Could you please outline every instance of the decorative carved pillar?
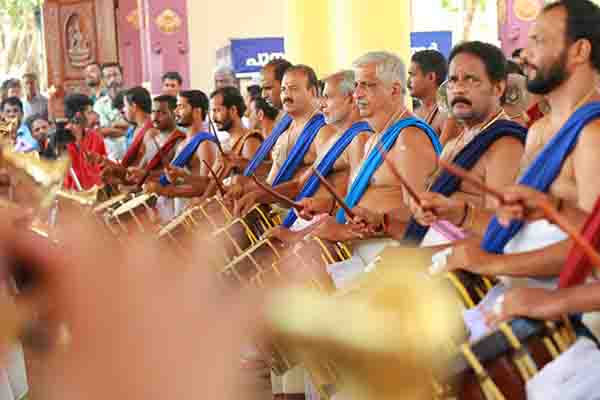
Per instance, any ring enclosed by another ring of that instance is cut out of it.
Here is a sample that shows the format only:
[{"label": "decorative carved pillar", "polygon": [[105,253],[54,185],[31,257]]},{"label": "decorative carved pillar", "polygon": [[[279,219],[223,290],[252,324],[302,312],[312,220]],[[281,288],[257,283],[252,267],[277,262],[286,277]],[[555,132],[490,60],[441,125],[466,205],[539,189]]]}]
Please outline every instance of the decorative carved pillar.
[{"label": "decorative carved pillar", "polygon": [[529,30],[531,25],[544,4],[544,0],[498,0],[498,13],[499,33],[502,49],[506,55],[510,55],[515,49],[525,47],[527,43]]},{"label": "decorative carved pillar", "polygon": [[56,88],[56,95],[50,105],[56,116],[61,116],[63,112],[63,99],[66,94],[73,92],[87,92],[84,81],[84,68],[92,61],[118,60],[115,27],[115,8],[112,0],[45,0],[43,7],[43,14],[44,36],[48,76],[48,86]]}]

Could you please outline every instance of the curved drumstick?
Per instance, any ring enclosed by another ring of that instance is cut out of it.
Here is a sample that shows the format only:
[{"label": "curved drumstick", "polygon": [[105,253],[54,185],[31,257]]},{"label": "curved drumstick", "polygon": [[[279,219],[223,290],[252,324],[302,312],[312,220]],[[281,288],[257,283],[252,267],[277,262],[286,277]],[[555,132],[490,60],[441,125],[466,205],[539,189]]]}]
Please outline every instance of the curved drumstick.
[{"label": "curved drumstick", "polygon": [[313,171],[328,192],[332,195],[335,200],[342,208],[349,218],[350,219],[355,219],[356,216],[345,202],[337,193],[335,189],[318,171],[314,166]]},{"label": "curved drumstick", "polygon": [[217,186],[218,189],[221,196],[224,196],[226,192],[222,184],[216,174],[208,163],[204,160],[202,160],[202,161],[207,168]]},{"label": "curved drumstick", "polygon": [[[541,201],[536,204],[542,211],[545,217],[557,225],[562,230],[567,233],[572,240],[580,247],[591,262],[598,267],[600,267],[600,255],[586,239],[580,234],[578,230],[571,225],[553,206],[546,201]],[[442,167],[452,174],[474,185],[484,192],[494,197],[503,203],[507,203],[502,193],[480,181],[479,179],[473,176],[467,171],[462,168],[440,159],[439,162]]]},{"label": "curved drumstick", "polygon": [[284,195],[277,192],[267,185],[262,182],[252,173],[251,177],[257,186],[264,191],[272,195],[279,202],[283,204],[289,208],[293,208],[299,211],[303,210],[304,206],[301,204],[294,201],[288,197]]}]

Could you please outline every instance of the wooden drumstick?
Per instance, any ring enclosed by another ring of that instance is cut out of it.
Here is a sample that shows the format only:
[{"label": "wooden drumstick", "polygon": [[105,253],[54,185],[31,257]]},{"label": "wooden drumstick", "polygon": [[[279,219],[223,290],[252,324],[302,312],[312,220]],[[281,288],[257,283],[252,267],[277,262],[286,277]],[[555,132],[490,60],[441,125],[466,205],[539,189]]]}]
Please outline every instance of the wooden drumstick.
[{"label": "wooden drumstick", "polygon": [[[161,148],[156,140],[155,136],[150,136],[161,158],[163,166],[166,167],[170,164],[168,160],[166,160],[165,155],[162,153]],[[146,170],[139,183],[138,184],[139,187],[142,187],[145,183],[149,177],[152,171],[151,172],[150,168],[146,168]]]},{"label": "wooden drumstick", "polygon": [[157,149],[158,153],[161,158],[161,161],[164,167],[168,167],[170,165],[170,161],[167,159],[165,154],[163,153],[162,148],[158,143],[155,137],[151,135],[150,137],[154,144]]},{"label": "wooden drumstick", "polygon": [[328,192],[332,195],[335,200],[342,208],[347,215],[349,219],[355,219],[356,216],[345,202],[337,193],[335,189],[318,171],[314,166],[313,171]]},{"label": "wooden drumstick", "polygon": [[390,169],[395,178],[397,178],[400,182],[402,186],[404,186],[412,200],[418,205],[422,204],[421,203],[421,199],[417,193],[403,177],[396,167],[394,163],[388,159],[388,153],[385,152],[380,143],[376,143],[376,147],[381,156],[386,163]]},{"label": "wooden drumstick", "polygon": [[567,233],[570,237],[583,251],[588,258],[596,267],[600,268],[600,255],[588,241],[581,235],[579,231],[570,224],[556,209],[556,208],[546,201],[541,201],[536,204],[543,212],[547,219],[551,221],[561,228],[560,229]]},{"label": "wooden drumstick", "polygon": [[472,184],[482,191],[492,196],[502,202],[505,203],[504,195],[499,191],[491,187],[480,181],[477,177],[473,176],[470,172],[454,164],[440,158],[438,161],[440,167],[446,170],[451,174],[463,180]]},{"label": "wooden drumstick", "polygon": [[207,168],[217,186],[218,190],[221,195],[221,196],[225,196],[226,191],[215,172],[213,170],[209,164],[204,160],[202,160],[202,161]]},{"label": "wooden drumstick", "polygon": [[[590,261],[595,265],[600,267],[600,255],[582,235],[563,217],[559,213],[554,206],[545,201],[541,201],[536,204],[542,211],[545,217],[560,227],[560,229],[567,233],[572,240],[582,249]],[[485,184],[464,169],[440,159],[440,165],[450,173],[464,180],[469,182],[497,199],[502,203],[507,204],[502,193],[495,189]]]},{"label": "wooden drumstick", "polygon": [[267,185],[262,182],[252,173],[251,177],[257,186],[264,191],[270,194],[277,199],[277,201],[283,204],[289,208],[293,208],[299,211],[304,209],[303,205],[295,201],[284,195],[277,192]]}]

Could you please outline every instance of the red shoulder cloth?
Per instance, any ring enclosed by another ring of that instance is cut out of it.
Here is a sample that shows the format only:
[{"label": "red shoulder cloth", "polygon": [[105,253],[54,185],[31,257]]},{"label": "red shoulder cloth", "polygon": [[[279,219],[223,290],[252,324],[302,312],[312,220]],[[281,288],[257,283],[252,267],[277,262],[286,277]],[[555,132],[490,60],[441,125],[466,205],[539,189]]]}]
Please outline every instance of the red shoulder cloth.
[{"label": "red shoulder cloth", "polygon": [[531,127],[534,123],[543,117],[544,115],[540,108],[539,103],[536,103],[527,110],[526,113],[528,117],[529,121],[528,122],[527,127]]},{"label": "red shoulder cloth", "polygon": [[[79,143],[72,143],[66,146],[71,160],[71,167],[83,189],[85,190],[89,189],[95,185],[100,185],[102,182],[100,174],[101,170],[99,164],[89,163],[86,158],[86,154],[93,153],[106,157],[106,152],[103,138],[93,131],[88,131]],[[79,189],[78,188],[70,172],[65,176],[64,185],[65,189],[75,190]]]},{"label": "red shoulder cloth", "polygon": [[149,118],[144,126],[140,130],[135,137],[133,141],[127,150],[127,151],[121,162],[121,166],[126,168],[130,167],[137,157],[142,144],[146,133],[152,126],[152,122]]},{"label": "red shoulder cloth", "polygon": [[147,171],[153,170],[160,166],[162,163],[163,158],[167,156],[172,150],[179,140],[185,138],[185,134],[181,131],[179,129],[175,129],[169,136],[163,145],[159,150],[155,156],[150,160],[146,167]]},{"label": "red shoulder cloth", "polygon": [[[594,267],[579,246],[574,245],[571,249],[560,275],[559,282],[559,287],[562,288],[583,284],[587,278],[592,272]],[[595,205],[592,213],[587,220],[582,231],[582,235],[594,248],[598,248],[600,244],[600,197]]]}]

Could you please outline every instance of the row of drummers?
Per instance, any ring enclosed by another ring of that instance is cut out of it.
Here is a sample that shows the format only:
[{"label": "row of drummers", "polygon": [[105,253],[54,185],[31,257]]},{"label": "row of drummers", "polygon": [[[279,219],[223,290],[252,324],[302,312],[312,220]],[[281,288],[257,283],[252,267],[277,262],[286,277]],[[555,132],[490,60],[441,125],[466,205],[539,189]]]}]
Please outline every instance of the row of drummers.
[{"label": "row of drummers", "polygon": [[[563,165],[582,165],[568,161],[586,150],[577,144],[566,149],[558,141],[569,135],[576,141],[586,123],[574,126],[571,118],[564,126],[539,124],[528,133],[539,139],[537,148],[524,149],[526,129],[511,121],[501,107],[502,91],[489,91],[474,104],[465,88],[475,80],[490,87],[503,86],[488,74],[488,63],[501,62],[487,43],[468,42],[455,47],[450,58],[450,75],[465,80],[447,87],[451,110],[464,127],[462,133],[442,148],[433,129],[405,108],[401,60],[390,52],[369,53],[356,60],[353,71],[343,71],[326,79],[324,94],[319,100],[316,76],[309,66],[290,66],[275,79],[283,110],[270,122],[264,117],[267,135],[244,129],[235,106],[227,111],[234,122],[227,128],[233,144],[226,152],[216,134],[202,130],[209,101],[200,91],[181,92],[175,113],[178,124],[189,129],[175,146],[169,135],[160,144],[147,126],[140,127],[135,140],[152,142],[164,168],[138,169],[108,162],[103,169],[107,184],[136,182],[137,192],[117,196],[95,207],[112,231],[120,236],[132,229],[145,230],[172,241],[179,250],[198,245],[197,231],[220,244],[213,264],[229,281],[261,285],[273,278],[289,277],[312,285],[327,293],[355,288],[367,271],[392,271],[419,259],[420,273],[414,285],[427,285],[430,272],[455,270],[435,279],[451,284],[464,309],[463,331],[453,362],[444,371],[455,378],[452,385],[435,385],[438,397],[526,399],[538,371],[575,342],[575,331],[587,333],[580,318],[563,318],[559,323],[522,319],[500,324],[499,330],[493,330],[498,322],[522,315],[554,320],[571,310],[560,310],[554,315],[537,314],[540,300],[552,296],[544,288],[522,298],[534,302],[518,306],[504,293],[513,283],[496,278],[501,275],[523,276],[522,271],[489,269],[485,253],[528,253],[526,259],[544,246],[565,243],[566,235],[578,232],[563,217],[574,215],[578,227],[586,216],[573,206],[532,190],[548,191],[558,198],[553,188],[574,187],[577,171],[563,171]],[[584,282],[594,251],[576,234],[577,244],[569,271],[579,279],[560,279],[563,286]],[[577,113],[569,117],[589,123],[599,111],[595,90],[578,97]],[[173,206],[182,197],[194,198],[167,222],[160,225],[161,207]],[[330,396],[341,376],[333,372],[327,380],[313,377],[323,396]],[[276,371],[283,372],[295,362],[278,351]],[[212,97],[211,107],[227,107],[226,93]],[[407,245],[427,246],[422,250],[393,246],[398,240]],[[511,217],[531,218],[526,225],[509,221]],[[545,393],[562,379],[542,383]],[[530,160],[522,171],[517,159]],[[497,207],[503,224],[492,218]],[[548,277],[547,269],[530,275]],[[499,190],[517,181],[523,185]],[[394,302],[389,311],[404,307]],[[386,278],[376,280],[385,287]],[[574,189],[571,198],[582,192]]]}]

